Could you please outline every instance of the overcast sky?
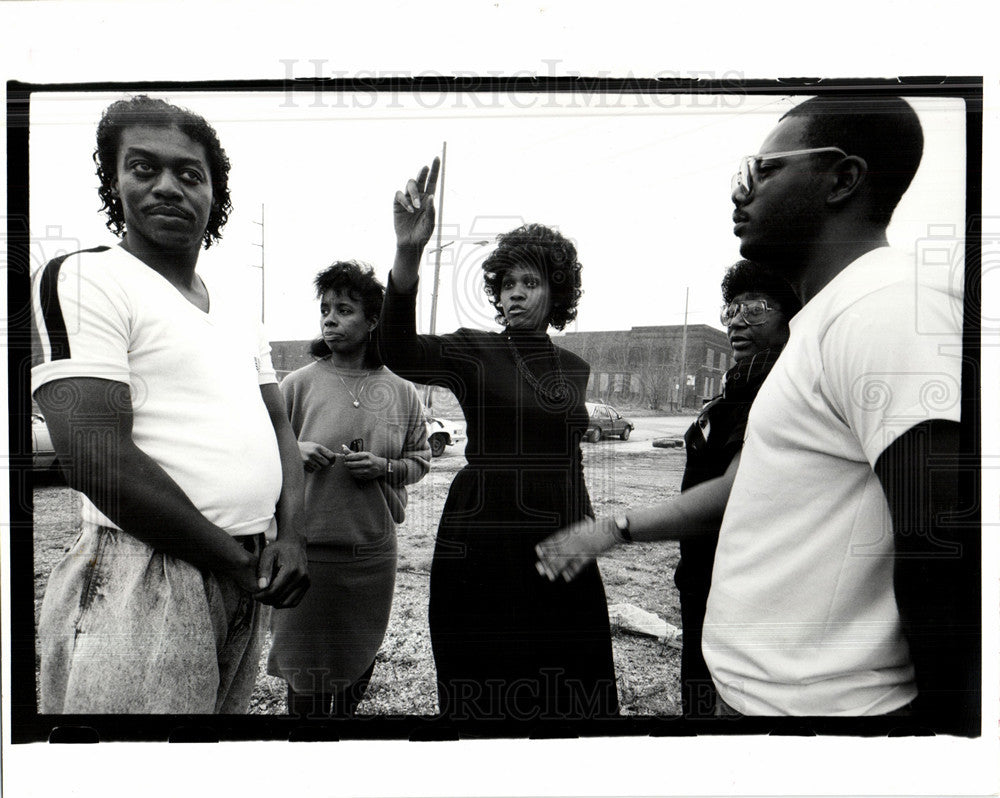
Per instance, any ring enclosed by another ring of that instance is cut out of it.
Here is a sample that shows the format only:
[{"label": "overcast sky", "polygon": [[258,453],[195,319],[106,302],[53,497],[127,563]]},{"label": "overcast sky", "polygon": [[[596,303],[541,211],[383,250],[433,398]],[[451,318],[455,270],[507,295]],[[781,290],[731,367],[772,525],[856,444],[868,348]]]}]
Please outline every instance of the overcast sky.
[{"label": "overcast sky", "polygon": [[[172,93],[158,95],[203,114],[216,128],[232,162],[231,185],[234,208],[222,242],[203,254],[200,267],[247,289],[249,303],[260,302],[260,217],[264,205],[266,276],[266,323],[271,339],[310,338],[317,330],[318,314],[310,283],[315,273],[336,259],[356,258],[370,262],[384,281],[395,249],[390,208],[394,193],[448,142],[443,201],[443,249],[437,330],[444,333],[461,325],[493,329],[493,313],[483,295],[480,265],[497,233],[531,220],[555,226],[577,243],[585,292],[575,330],[626,329],[636,325],[681,324],[689,287],[689,322],[718,326],[719,284],[724,269],[738,258],[738,240],[732,235],[730,180],[740,156],[755,152],[782,113],[803,98],[720,95],[603,95],[339,93]],[[63,249],[114,243],[99,214],[92,154],[95,128],[102,109],[121,94],[34,94],[31,103],[31,217],[36,267]],[[889,230],[891,244],[915,252],[929,231],[961,230],[964,210],[964,108],[956,99],[914,100],[927,140],[922,165]],[[429,324],[433,255],[426,255],[422,269],[420,318],[423,331]]]}]

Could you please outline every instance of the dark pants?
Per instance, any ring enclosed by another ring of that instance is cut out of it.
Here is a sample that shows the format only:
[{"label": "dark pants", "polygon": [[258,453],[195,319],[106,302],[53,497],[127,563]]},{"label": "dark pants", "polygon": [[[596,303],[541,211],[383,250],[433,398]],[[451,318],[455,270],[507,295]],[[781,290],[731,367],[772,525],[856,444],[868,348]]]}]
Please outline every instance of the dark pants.
[{"label": "dark pants", "polygon": [[683,634],[683,643],[681,655],[681,689],[682,711],[685,718],[704,718],[716,716],[717,692],[709,670],[702,653],[702,633],[707,601],[707,596],[699,593],[682,592],[680,596]]}]

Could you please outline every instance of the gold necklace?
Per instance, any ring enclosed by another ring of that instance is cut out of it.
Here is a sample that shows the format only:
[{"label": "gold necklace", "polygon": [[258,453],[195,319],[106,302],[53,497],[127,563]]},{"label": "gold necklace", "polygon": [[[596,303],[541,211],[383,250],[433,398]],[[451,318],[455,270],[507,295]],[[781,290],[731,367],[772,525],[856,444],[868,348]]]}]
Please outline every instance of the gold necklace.
[{"label": "gold necklace", "polygon": [[366,372],[361,376],[362,381],[356,396],[348,386],[344,378],[337,367],[330,361],[330,366],[337,375],[344,386],[345,389],[352,398],[352,404],[354,408],[359,408],[361,403],[360,398],[363,392],[367,379],[371,372]]}]

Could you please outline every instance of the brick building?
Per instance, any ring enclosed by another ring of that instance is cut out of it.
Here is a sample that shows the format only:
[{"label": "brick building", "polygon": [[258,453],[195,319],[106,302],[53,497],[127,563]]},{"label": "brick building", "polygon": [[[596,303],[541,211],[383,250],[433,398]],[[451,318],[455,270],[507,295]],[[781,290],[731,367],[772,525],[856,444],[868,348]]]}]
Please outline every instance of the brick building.
[{"label": "brick building", "polygon": [[[289,373],[307,365],[315,360],[308,351],[311,340],[285,340],[271,342],[271,356],[279,381]],[[417,385],[423,402],[433,415],[457,421],[462,419],[463,415],[457,401],[451,392],[441,386],[430,389],[426,386]]]},{"label": "brick building", "polygon": [[[554,339],[557,344],[583,357],[592,366],[587,400],[608,402],[616,405],[650,407],[657,409],[678,409],[683,327],[679,325],[634,327],[626,331],[571,332]],[[683,409],[698,409],[704,401],[719,393],[722,375],[734,364],[725,332],[706,325],[689,325],[687,329],[687,350],[685,359],[686,384],[683,399]],[[280,378],[312,361],[308,352],[309,340],[272,341],[272,362]]]},{"label": "brick building", "polygon": [[[627,331],[572,332],[555,339],[559,345],[581,356],[591,364],[591,377],[588,386],[588,399],[616,404],[649,407],[659,409],[678,408],[680,396],[681,355],[683,332],[682,325],[634,327]],[[684,409],[699,409],[704,401],[719,393],[723,374],[734,364],[726,333],[709,325],[689,325],[687,329],[686,355],[683,359],[686,376],[682,405]]]}]

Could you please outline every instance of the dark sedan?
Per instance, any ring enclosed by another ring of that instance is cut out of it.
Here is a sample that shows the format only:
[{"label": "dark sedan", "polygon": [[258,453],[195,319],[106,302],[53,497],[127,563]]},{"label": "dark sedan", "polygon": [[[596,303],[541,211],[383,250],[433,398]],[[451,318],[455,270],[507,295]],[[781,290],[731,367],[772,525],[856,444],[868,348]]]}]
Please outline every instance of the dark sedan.
[{"label": "dark sedan", "polygon": [[608,437],[617,437],[624,441],[629,439],[631,433],[634,428],[633,422],[623,416],[612,406],[605,404],[588,402],[586,405],[590,418],[585,438],[593,443]]}]

